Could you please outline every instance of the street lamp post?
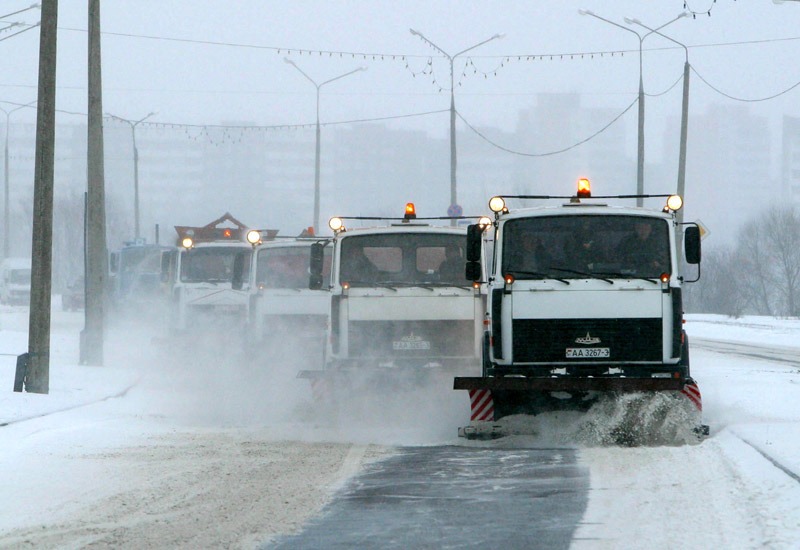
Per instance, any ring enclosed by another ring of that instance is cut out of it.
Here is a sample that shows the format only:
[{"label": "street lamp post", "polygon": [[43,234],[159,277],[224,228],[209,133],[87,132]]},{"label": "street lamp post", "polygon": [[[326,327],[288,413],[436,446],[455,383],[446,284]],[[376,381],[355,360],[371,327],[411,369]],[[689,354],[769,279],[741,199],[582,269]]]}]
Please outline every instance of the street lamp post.
[{"label": "street lamp post", "polygon": [[24,105],[21,105],[13,109],[7,110],[0,107],[0,111],[4,113],[6,117],[4,155],[4,201],[3,234],[3,257],[8,258],[10,254],[10,204],[9,206],[10,196],[9,165],[9,133],[10,115],[14,112],[30,106],[38,102],[35,100]]},{"label": "street lamp post", "polygon": [[[457,180],[456,176],[457,170],[456,133],[455,128],[456,115],[454,93],[454,60],[459,56],[478,47],[496,39],[502,38],[504,34],[496,34],[489,38],[478,43],[455,54],[451,55],[435,44],[421,33],[413,29],[409,29],[411,34],[420,38],[447,58],[450,64],[450,96],[451,101],[450,106],[450,156],[451,160],[450,181],[450,206],[454,207],[458,204],[457,197]],[[456,225],[456,220],[452,220],[451,225]]]},{"label": "street lamp post", "polygon": [[[643,35],[631,29],[600,16],[589,10],[579,9],[579,14],[584,15],[588,15],[631,33],[635,34],[639,41],[639,79],[638,102],[638,135],[637,158],[637,195],[644,195],[644,156],[645,152],[644,137],[645,107],[645,97],[643,83],[643,63],[642,48],[644,39],[650,34],[657,31],[651,31]],[[684,12],[678,16],[657,28],[659,29],[663,28],[677,20],[689,14]],[[639,207],[643,206],[643,198],[638,197],[636,203]]]},{"label": "street lamp post", "polygon": [[[688,126],[688,107],[689,95],[690,67],[688,55],[688,48],[680,42],[660,32],[664,25],[656,29],[652,29],[637,19],[625,18],[626,23],[638,25],[682,47],[685,53],[685,58],[683,78],[683,87],[680,142],[678,175],[677,188],[677,194],[683,197],[685,190],[686,155]],[[683,209],[678,211],[678,222],[682,224],[683,218]]]},{"label": "street lamp post", "polygon": [[320,111],[320,90],[324,85],[361,71],[365,71],[367,67],[360,67],[338,76],[322,82],[319,84],[314,80],[290,59],[284,58],[285,63],[292,65],[296,69],[308,80],[316,87],[316,132],[315,155],[314,205],[313,222],[314,233],[317,234],[319,229],[320,201],[320,164],[321,142]]},{"label": "street lamp post", "polygon": [[131,130],[134,160],[134,206],[135,228],[135,237],[138,241],[140,237],[140,206],[139,193],[138,170],[139,157],[135,131],[136,126],[158,113],[150,112],[144,117],[135,121],[126,119],[107,113],[109,117],[129,125]]},{"label": "street lamp post", "polygon": [[[625,18],[626,23],[638,25],[682,47],[685,53],[685,58],[683,78],[683,90],[681,116],[681,127],[677,189],[677,194],[683,198],[685,191],[686,155],[688,127],[688,108],[689,94],[690,66],[688,56],[688,48],[682,43],[658,31],[664,26],[654,29],[652,29],[637,19]],[[681,227],[684,217],[684,208],[678,210],[676,217],[678,225],[676,228],[676,236],[680,235]],[[682,249],[678,247],[678,259],[680,263]]]}]

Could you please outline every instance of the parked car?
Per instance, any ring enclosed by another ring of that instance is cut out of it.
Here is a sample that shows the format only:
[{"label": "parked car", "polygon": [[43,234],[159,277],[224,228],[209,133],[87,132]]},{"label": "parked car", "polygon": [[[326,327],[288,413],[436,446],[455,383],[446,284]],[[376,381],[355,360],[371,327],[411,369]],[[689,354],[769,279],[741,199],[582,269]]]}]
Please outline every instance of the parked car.
[{"label": "parked car", "polygon": [[84,309],[85,305],[85,282],[84,277],[80,277],[68,286],[62,295],[62,309],[65,311],[75,311]]}]

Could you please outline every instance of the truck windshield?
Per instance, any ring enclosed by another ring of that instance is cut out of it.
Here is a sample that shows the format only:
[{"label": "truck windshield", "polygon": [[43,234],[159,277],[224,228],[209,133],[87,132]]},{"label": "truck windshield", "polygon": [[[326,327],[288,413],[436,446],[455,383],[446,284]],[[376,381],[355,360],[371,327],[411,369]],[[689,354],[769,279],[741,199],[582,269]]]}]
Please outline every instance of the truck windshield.
[{"label": "truck windshield", "polygon": [[[256,265],[256,282],[260,288],[308,289],[309,281],[310,246],[270,247],[259,250]],[[326,246],[324,250],[323,272],[323,280],[328,281],[330,277],[331,253],[332,246]]]},{"label": "truck windshield", "polygon": [[517,279],[631,278],[655,279],[665,272],[671,272],[668,221],[660,218],[625,215],[570,215],[534,217],[510,220],[503,227],[503,242],[502,273],[513,273]]},{"label": "truck windshield", "polygon": [[182,282],[208,282],[215,283],[232,281],[234,261],[238,254],[245,254],[245,260],[244,273],[248,273],[251,251],[243,247],[203,247],[187,250],[182,252],[180,278]]},{"label": "truck windshield", "polygon": [[431,234],[406,232],[355,236],[343,238],[341,244],[341,252],[339,281],[349,283],[354,286],[384,285],[395,286],[465,286],[470,284],[465,275],[465,256],[466,236],[455,234]]}]

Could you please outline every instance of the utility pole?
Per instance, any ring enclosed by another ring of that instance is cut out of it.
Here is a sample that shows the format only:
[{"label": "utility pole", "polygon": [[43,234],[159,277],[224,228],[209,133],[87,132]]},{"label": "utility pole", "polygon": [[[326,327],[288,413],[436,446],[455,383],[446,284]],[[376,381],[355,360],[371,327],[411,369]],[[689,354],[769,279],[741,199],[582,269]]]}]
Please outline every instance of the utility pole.
[{"label": "utility pole", "polygon": [[26,392],[49,394],[50,324],[52,257],[52,227],[55,131],[55,109],[58,0],[41,0],[41,13],[38,86],[38,99],[33,211],[31,292],[29,324],[28,362],[25,383]]},{"label": "utility pole", "polygon": [[106,297],[107,257],[105,211],[102,91],[100,26],[100,0],[89,0],[88,9],[88,132],[87,167],[87,193],[85,233],[86,260],[85,311],[85,324],[80,341],[80,363],[86,365],[103,365],[103,340]]}]

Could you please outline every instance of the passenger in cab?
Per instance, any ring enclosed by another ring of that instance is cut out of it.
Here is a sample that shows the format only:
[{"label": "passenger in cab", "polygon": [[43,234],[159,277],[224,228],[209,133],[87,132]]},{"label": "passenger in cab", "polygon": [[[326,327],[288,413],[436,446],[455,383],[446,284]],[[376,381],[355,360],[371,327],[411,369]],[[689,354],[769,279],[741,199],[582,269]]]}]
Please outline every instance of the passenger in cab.
[{"label": "passenger in cab", "polygon": [[379,272],[377,268],[364,253],[363,248],[345,242],[341,263],[341,278],[343,281],[356,282],[370,282],[375,280]]},{"label": "passenger in cab", "polygon": [[624,266],[634,270],[640,275],[647,273],[656,276],[663,272],[668,270],[668,250],[663,240],[655,237],[653,233],[653,223],[648,220],[635,221],[633,233],[622,240],[617,250],[621,261]]},{"label": "passenger in cab", "polygon": [[546,272],[552,264],[552,256],[547,250],[539,236],[530,232],[525,232],[520,235],[519,239],[520,245],[514,259],[513,269],[523,272],[540,273]]},{"label": "passenger in cab", "polygon": [[582,227],[574,236],[569,243],[568,248],[567,260],[570,268],[575,271],[581,273],[591,272],[595,264],[601,256],[598,244],[594,236],[588,227]]},{"label": "passenger in cab", "polygon": [[465,269],[466,271],[466,262],[462,255],[461,248],[457,246],[447,246],[445,250],[445,258],[440,265],[438,271],[440,281],[464,283],[466,280]]}]

